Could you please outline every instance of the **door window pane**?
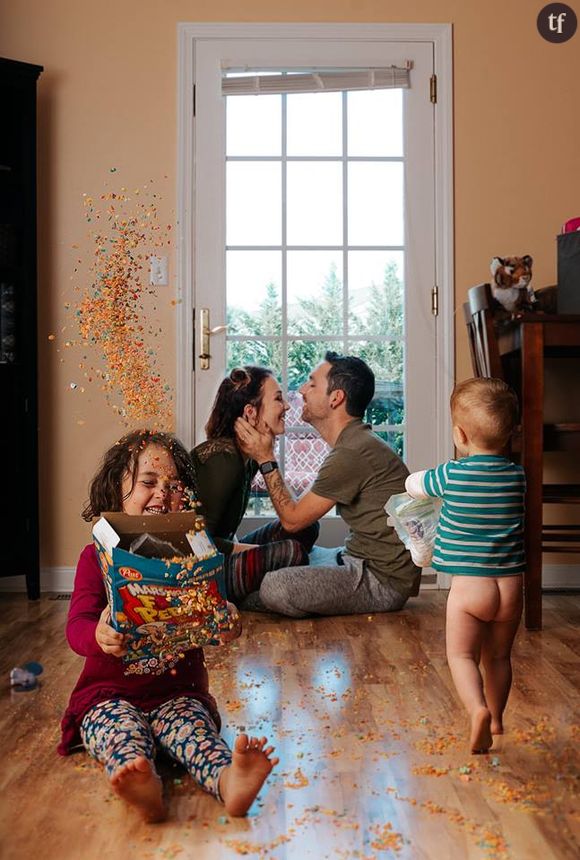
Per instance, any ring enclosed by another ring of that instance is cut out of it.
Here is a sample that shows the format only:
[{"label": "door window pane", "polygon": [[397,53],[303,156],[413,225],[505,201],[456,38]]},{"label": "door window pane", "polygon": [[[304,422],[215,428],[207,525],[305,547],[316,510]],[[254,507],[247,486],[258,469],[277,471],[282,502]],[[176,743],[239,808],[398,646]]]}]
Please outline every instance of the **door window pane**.
[{"label": "door window pane", "polygon": [[311,162],[290,162],[287,166],[287,240],[289,245],[342,245],[342,167],[341,163]]},{"label": "door window pane", "polygon": [[360,91],[347,93],[347,117],[348,123],[347,142],[347,151],[349,156],[362,156],[399,157],[403,155],[403,91],[398,89],[391,90]]},{"label": "door window pane", "polygon": [[289,251],[287,255],[287,280],[288,330],[289,334],[341,334],[343,330],[343,302],[342,257],[341,252],[325,251]]},{"label": "door window pane", "polygon": [[348,168],[348,232],[350,245],[402,245],[404,240],[403,201],[403,162],[350,162]]},{"label": "door window pane", "polygon": [[277,251],[248,251],[228,251],[226,255],[227,299],[227,312],[228,334],[269,335],[281,335],[281,253]]},{"label": "door window pane", "polygon": [[404,283],[403,279],[404,251],[351,251],[348,256],[348,271],[349,331],[353,334],[365,334],[382,335],[388,337],[404,337]]},{"label": "door window pane", "polygon": [[227,162],[226,218],[226,241],[228,245],[281,245],[281,164],[276,162]]},{"label": "door window pane", "polygon": [[402,389],[404,374],[404,344],[402,340],[380,340],[365,341],[351,340],[349,344],[349,352],[358,356],[364,360],[374,372],[377,384],[382,381],[394,382]]},{"label": "door window pane", "polygon": [[313,93],[311,94],[295,94],[287,96],[287,155],[292,156],[340,156],[342,152],[342,93]]},{"label": "door window pane", "polygon": [[279,381],[282,377],[282,355],[281,346],[279,341],[270,342],[266,341],[244,339],[242,340],[228,340],[226,360],[227,364],[226,373],[230,372],[233,368],[248,365],[256,365],[270,368]]},{"label": "door window pane", "polygon": [[227,106],[226,146],[227,156],[281,156],[281,95],[251,96],[238,96],[228,99]]}]

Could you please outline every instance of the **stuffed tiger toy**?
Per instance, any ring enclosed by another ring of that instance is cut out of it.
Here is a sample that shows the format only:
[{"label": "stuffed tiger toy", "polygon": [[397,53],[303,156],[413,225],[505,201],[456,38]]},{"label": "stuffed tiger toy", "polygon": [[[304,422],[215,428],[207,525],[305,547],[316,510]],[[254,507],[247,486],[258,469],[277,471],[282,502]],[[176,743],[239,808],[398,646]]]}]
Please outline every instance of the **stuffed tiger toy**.
[{"label": "stuffed tiger toy", "polygon": [[522,257],[494,257],[491,262],[491,273],[493,277],[491,288],[493,296],[500,305],[509,313],[533,306],[536,301],[533,289],[530,285],[533,260],[531,256],[526,255]]}]

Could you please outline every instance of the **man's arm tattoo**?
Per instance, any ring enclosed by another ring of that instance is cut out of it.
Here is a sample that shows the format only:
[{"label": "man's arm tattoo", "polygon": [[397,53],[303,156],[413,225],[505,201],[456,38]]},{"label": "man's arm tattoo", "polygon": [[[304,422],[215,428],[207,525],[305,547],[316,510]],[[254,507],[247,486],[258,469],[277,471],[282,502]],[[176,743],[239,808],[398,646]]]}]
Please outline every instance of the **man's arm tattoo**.
[{"label": "man's arm tattoo", "polygon": [[277,514],[281,518],[287,510],[288,506],[293,506],[295,502],[283,479],[279,469],[277,469],[265,475],[265,479],[270,496]]}]

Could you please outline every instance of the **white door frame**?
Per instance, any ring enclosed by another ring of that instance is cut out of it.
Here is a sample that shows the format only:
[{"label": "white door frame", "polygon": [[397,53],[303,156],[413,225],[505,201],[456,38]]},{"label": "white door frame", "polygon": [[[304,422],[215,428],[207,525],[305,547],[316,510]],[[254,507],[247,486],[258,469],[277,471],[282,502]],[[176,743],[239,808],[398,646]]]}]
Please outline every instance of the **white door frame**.
[{"label": "white door frame", "polygon": [[433,420],[439,463],[453,455],[453,446],[448,410],[449,397],[455,380],[454,355],[453,191],[452,78],[452,24],[350,24],[178,23],[178,153],[177,176],[177,260],[176,433],[188,448],[194,445],[194,327],[192,323],[194,311],[195,200],[194,169],[195,164],[193,99],[195,44],[205,40],[277,39],[411,42],[430,42],[433,46],[434,69],[437,76],[437,103],[434,111],[435,181],[435,249],[439,310],[436,369],[437,420],[426,416],[426,420]]}]

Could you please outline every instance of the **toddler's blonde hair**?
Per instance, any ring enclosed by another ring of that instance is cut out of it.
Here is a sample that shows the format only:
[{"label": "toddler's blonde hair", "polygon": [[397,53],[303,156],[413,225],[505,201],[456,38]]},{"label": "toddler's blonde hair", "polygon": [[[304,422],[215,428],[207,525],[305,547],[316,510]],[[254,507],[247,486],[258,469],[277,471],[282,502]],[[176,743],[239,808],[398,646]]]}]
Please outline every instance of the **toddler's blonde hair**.
[{"label": "toddler's blonde hair", "polygon": [[450,404],[453,423],[461,426],[472,442],[485,449],[501,449],[505,448],[518,422],[519,407],[515,393],[504,381],[496,378],[473,378],[457,384],[452,392]]}]

